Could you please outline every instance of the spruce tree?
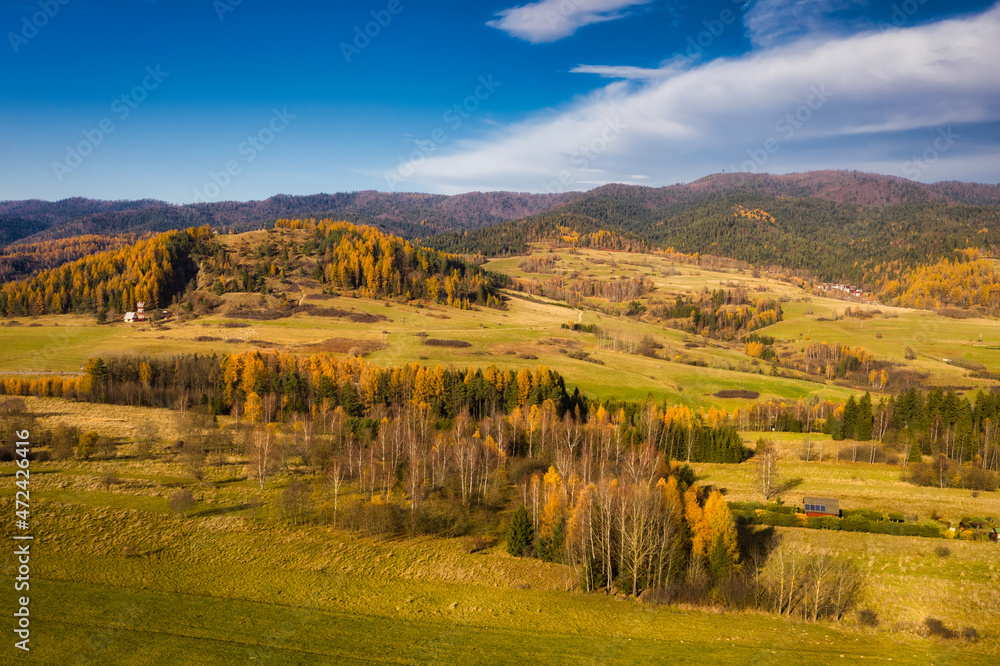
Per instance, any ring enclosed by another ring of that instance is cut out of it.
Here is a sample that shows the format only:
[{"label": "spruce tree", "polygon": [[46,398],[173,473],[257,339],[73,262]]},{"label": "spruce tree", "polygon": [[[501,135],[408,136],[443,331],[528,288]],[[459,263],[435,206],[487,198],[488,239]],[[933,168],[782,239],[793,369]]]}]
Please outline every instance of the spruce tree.
[{"label": "spruce tree", "polygon": [[510,554],[518,557],[522,556],[529,544],[531,544],[534,538],[534,530],[528,512],[522,504],[514,513],[507,535],[507,549]]},{"label": "spruce tree", "polygon": [[866,392],[859,402],[855,423],[856,431],[856,439],[862,441],[867,441],[871,439],[873,422],[873,414],[872,403],[870,394]]}]

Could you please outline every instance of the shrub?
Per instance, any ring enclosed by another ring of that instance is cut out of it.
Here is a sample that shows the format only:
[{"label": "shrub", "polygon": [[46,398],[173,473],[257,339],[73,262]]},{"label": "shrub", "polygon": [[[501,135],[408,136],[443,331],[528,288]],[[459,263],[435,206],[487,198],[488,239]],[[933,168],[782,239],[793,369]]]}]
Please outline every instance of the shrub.
[{"label": "shrub", "polygon": [[868,532],[872,531],[872,522],[862,515],[855,514],[844,517],[841,521],[841,529],[845,531],[860,532]]},{"label": "shrub", "polygon": [[872,608],[865,608],[858,611],[858,620],[861,625],[868,627],[877,627],[879,623],[877,614]]},{"label": "shrub", "polygon": [[423,344],[430,346],[446,347],[451,348],[467,348],[472,346],[472,344],[466,341],[460,340],[452,340],[442,339],[428,338],[423,341]]},{"label": "shrub", "polygon": [[806,527],[814,529],[821,529],[840,530],[840,519],[833,516],[823,516],[821,517],[812,517],[807,519]]},{"label": "shrub", "polygon": [[73,456],[74,448],[79,443],[81,436],[79,429],[75,427],[69,427],[59,423],[52,432],[50,447],[50,453],[52,458],[58,460],[67,459]]},{"label": "shrub", "polygon": [[792,527],[801,525],[795,514],[783,513],[779,513],[771,511],[764,511],[759,518],[762,525],[777,526]]},{"label": "shrub", "polygon": [[185,488],[176,492],[170,496],[168,503],[172,513],[181,516],[188,514],[193,507],[195,506],[196,502],[190,489]]},{"label": "shrub", "polygon": [[109,491],[111,486],[120,483],[120,478],[114,470],[109,470],[104,471],[101,475],[99,481],[100,485],[104,486],[105,490]]},{"label": "shrub", "polygon": [[466,510],[462,507],[450,503],[430,502],[424,502],[413,517],[412,529],[415,533],[452,538],[467,535],[476,526]]},{"label": "shrub", "polygon": [[996,491],[1000,485],[1000,476],[995,472],[970,465],[960,465],[940,454],[932,463],[916,462],[908,466],[903,479],[916,485],[925,486],[940,486],[944,483],[952,487],[957,487],[980,491]]},{"label": "shrub", "polygon": [[883,520],[884,515],[880,512],[869,509],[860,508],[858,509],[850,509],[842,511],[843,518],[853,517],[855,516],[866,519],[871,522],[877,522]]},{"label": "shrub", "polygon": [[940,536],[940,530],[935,525],[902,524],[885,521],[870,524],[870,532],[874,533],[901,536],[918,536],[935,538]]},{"label": "shrub", "polygon": [[758,392],[750,390],[736,389],[724,389],[714,393],[713,396],[717,398],[733,398],[756,399],[761,395]]},{"label": "shrub", "polygon": [[400,533],[402,525],[401,510],[397,505],[378,501],[369,502],[358,500],[344,508],[345,526],[351,529],[373,537],[387,537]]},{"label": "shrub", "polygon": [[963,516],[960,521],[960,527],[970,527],[976,529],[981,529],[986,526],[986,522],[984,519],[975,517]]}]

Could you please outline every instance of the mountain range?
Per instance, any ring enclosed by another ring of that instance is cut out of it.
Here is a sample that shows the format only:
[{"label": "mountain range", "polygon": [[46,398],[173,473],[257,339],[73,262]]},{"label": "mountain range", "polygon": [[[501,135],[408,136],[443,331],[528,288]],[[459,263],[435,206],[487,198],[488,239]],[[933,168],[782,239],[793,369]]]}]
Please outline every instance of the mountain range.
[{"label": "mountain range", "polygon": [[[76,198],[53,202],[34,200],[0,202],[0,245],[11,245],[83,235],[156,232],[205,225],[236,232],[268,227],[278,218],[332,218],[371,225],[406,238],[419,238],[432,247],[453,252],[492,255],[524,251],[526,243],[567,228],[583,233],[606,229],[654,246],[726,256],[757,264],[775,264],[832,277],[857,279],[880,262],[914,263],[943,256],[963,247],[1000,247],[1000,186],[952,181],[926,184],[891,176],[848,171],[819,171],[782,175],[740,173],[714,174],[690,183],[662,187],[610,184],[585,192],[538,194],[506,192],[472,192],[453,196],[412,193],[358,192],[301,196],[277,195],[261,201],[177,205],[155,200],[104,201]],[[757,219],[733,214],[745,208],[767,212],[766,218]]]}]

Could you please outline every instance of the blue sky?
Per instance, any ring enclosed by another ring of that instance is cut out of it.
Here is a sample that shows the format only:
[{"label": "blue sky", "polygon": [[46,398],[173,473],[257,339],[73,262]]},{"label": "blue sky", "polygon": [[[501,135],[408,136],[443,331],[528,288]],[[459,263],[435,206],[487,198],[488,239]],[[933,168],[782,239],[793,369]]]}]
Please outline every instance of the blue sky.
[{"label": "blue sky", "polygon": [[929,182],[953,179],[997,183],[1000,171],[1000,3],[980,1],[734,0],[542,0],[535,3],[414,0],[348,2],[232,0],[11,0],[0,8],[0,199],[155,198],[176,202],[260,199],[268,196],[367,189],[453,193],[475,190],[559,191],[588,189],[611,181],[663,186],[726,170],[780,173],[827,168],[870,170]]}]

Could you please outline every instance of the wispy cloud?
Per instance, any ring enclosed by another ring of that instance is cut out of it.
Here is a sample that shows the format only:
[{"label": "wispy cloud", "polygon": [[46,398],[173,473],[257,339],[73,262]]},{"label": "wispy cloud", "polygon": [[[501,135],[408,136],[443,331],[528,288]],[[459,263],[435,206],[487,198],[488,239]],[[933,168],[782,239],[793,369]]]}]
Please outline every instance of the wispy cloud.
[{"label": "wispy cloud", "polygon": [[605,78],[615,79],[646,80],[663,79],[673,75],[680,71],[666,66],[658,68],[647,68],[630,66],[579,65],[569,70],[573,73],[595,74]]},{"label": "wispy cloud", "polygon": [[837,13],[868,4],[866,0],[754,0],[744,16],[744,22],[748,36],[755,47],[768,47],[807,35],[847,28],[844,24],[834,18]]},{"label": "wispy cloud", "polygon": [[510,8],[497,12],[498,19],[489,21],[487,25],[501,30],[513,36],[532,43],[552,42],[572,35],[580,28],[591,24],[615,20],[628,15],[625,9],[635,6],[648,4],[653,0],[542,0],[539,2]]},{"label": "wispy cloud", "polygon": [[[612,83],[563,108],[507,127],[487,140],[456,145],[456,152],[434,156],[422,164],[411,181],[442,193],[494,188],[525,190],[572,189],[575,184],[624,181],[640,173],[659,183],[676,182],[744,164],[749,152],[775,136],[780,146],[768,163],[768,171],[837,167],[848,168],[863,164],[903,164],[914,142],[925,142],[921,134],[949,124],[1000,126],[1000,79],[994,73],[1000,58],[1000,3],[982,14],[899,30],[865,33],[826,40],[804,40],[731,59],[718,59],[659,79],[644,71],[591,67],[587,71],[630,78]],[[1000,148],[995,140],[967,147],[992,156],[1000,166]],[[818,110],[807,107],[815,100],[816,90],[827,98]],[[964,148],[958,146],[946,159],[958,159]],[[795,131],[787,135],[790,115]]]}]

